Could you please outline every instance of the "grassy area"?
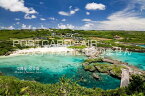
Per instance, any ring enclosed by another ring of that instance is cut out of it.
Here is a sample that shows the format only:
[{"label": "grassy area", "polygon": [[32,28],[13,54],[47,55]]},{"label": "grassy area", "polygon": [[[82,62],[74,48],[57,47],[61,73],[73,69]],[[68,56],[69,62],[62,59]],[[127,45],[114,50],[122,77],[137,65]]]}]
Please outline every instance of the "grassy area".
[{"label": "grassy area", "polygon": [[41,31],[37,30],[33,31],[34,30],[0,30],[0,40],[9,40],[13,38],[16,39],[14,38],[19,39],[30,38],[43,37],[50,36],[51,32],[47,30],[39,30]]},{"label": "grassy area", "polygon": [[62,78],[59,80],[61,81],[55,84],[42,84],[37,82],[31,81],[21,81],[18,79],[14,77],[2,76],[0,76],[0,95],[5,96],[97,96],[95,95],[101,96],[102,93],[103,95],[104,90],[100,89],[93,89],[82,87],[68,79]]},{"label": "grassy area", "polygon": [[104,90],[97,88],[86,88],[79,85],[75,82],[72,82],[70,79],[62,78],[59,80],[61,81],[55,84],[43,84],[33,81],[22,81],[14,77],[4,76],[0,76],[0,96],[144,96],[145,94],[145,84],[144,79],[140,76],[133,76],[131,82],[129,86],[125,88],[121,88],[110,90]]},{"label": "grassy area", "polygon": [[[45,40],[49,40],[49,41],[53,39],[56,43],[56,40],[61,40],[69,38],[75,41],[79,41],[81,38],[85,40],[90,40],[90,38],[91,38],[98,41],[97,46],[98,47],[112,48],[113,47],[122,47],[120,48],[125,49],[127,48],[132,51],[136,50],[136,49],[145,51],[145,48],[133,45],[128,45],[125,43],[145,43],[145,32],[135,31],[96,31],[92,30],[88,31],[83,30],[79,30],[61,29],[53,29],[49,30],[45,29],[40,29],[38,30],[0,30],[0,49],[2,50],[0,53],[0,55],[4,55],[8,53],[9,52],[13,51],[12,43],[8,43],[8,42],[12,42],[12,40]],[[86,46],[81,45],[79,46],[71,46],[68,48],[81,49],[86,48]],[[119,40],[114,38],[116,35],[122,38],[121,41],[119,38]],[[20,49],[21,49],[21,46],[18,45],[17,48]],[[6,42],[5,45],[2,43]],[[118,42],[120,43],[115,43]],[[78,39],[79,37],[79,40]]]},{"label": "grassy area", "polygon": [[[97,38],[100,40],[114,40],[122,42],[137,43],[145,43],[145,32],[141,31],[98,31],[92,30],[88,31],[82,30],[78,30],[62,29],[52,29],[52,31],[46,29],[43,29],[39,30],[0,30],[0,40],[9,40],[11,38],[19,38],[17,39],[26,38],[43,37],[53,36],[52,35],[53,32],[55,35],[55,36],[59,37],[63,35],[68,36],[68,34],[73,34],[73,36],[78,37],[88,38],[91,37]],[[115,35],[116,37],[116,35],[120,37],[122,37],[122,39],[120,40],[116,40],[114,37]],[[101,38],[103,38],[103,39],[99,39]]]}]

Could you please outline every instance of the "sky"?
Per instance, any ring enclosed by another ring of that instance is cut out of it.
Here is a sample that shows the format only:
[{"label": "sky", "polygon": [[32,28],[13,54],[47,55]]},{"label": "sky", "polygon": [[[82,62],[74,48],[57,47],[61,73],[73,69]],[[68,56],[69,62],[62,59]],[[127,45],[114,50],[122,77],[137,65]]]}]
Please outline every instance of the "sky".
[{"label": "sky", "polygon": [[130,30],[145,31],[145,0],[0,0],[0,29],[35,29],[44,28],[42,29],[49,28],[68,29],[89,30]]}]

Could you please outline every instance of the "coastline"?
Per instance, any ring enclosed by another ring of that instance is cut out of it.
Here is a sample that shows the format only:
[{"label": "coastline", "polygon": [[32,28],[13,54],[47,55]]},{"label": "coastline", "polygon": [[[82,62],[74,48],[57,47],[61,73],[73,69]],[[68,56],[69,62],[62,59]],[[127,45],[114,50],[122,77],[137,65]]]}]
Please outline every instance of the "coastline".
[{"label": "coastline", "polygon": [[[75,49],[71,49],[66,47],[51,47],[49,48],[32,48],[26,49],[15,51],[11,54],[8,56],[16,56],[21,55],[32,54],[43,53],[45,54],[50,53],[48,54],[52,53],[56,53],[57,54],[62,53],[60,54],[65,53],[69,53],[77,51]],[[129,66],[125,64],[126,65],[122,64],[120,65],[126,66],[130,73],[131,74],[140,74],[143,72],[141,71],[139,70],[141,69],[138,69],[132,66]],[[107,74],[114,78],[120,79],[121,78],[121,74],[119,77],[115,75],[114,76],[114,72],[113,74],[112,71],[108,73]],[[98,79],[99,78],[98,75],[94,75],[96,74],[92,72],[92,73],[94,77],[94,78]],[[92,49],[86,48],[89,50],[94,50],[92,47]],[[95,66],[95,69],[97,69],[97,66]],[[101,72],[101,71],[98,73],[103,73],[105,72]],[[121,64],[116,64],[119,65]],[[7,57],[6,55],[5,57]],[[116,59],[115,61],[117,61]]]},{"label": "coastline", "polygon": [[[12,52],[10,55],[6,56],[0,56],[0,58],[10,57],[15,56],[24,55],[28,55],[43,54],[48,54],[46,53],[51,54],[59,55],[62,54],[60,55],[64,54],[62,55],[66,54],[69,55],[67,54],[75,55],[77,55],[73,53],[79,52],[75,49],[64,47],[56,47],[42,48],[38,47],[36,48],[31,48],[27,49],[19,50]],[[117,64],[121,65],[120,64],[125,66],[129,68],[127,69],[133,69],[131,68],[138,70],[136,71],[141,71],[139,70],[144,71],[140,69],[135,66],[131,65],[127,65],[129,64],[124,62],[118,61],[118,60],[114,58],[115,59],[111,58],[113,59],[106,58],[108,59],[105,59],[102,61],[110,63],[110,60],[112,60],[112,62],[116,62],[113,64]],[[84,55],[91,59],[91,58],[97,58],[99,54],[100,57],[102,54],[103,53],[98,53],[97,56],[95,56],[96,54],[93,55],[93,57],[91,56],[87,56],[89,54],[84,54]],[[85,52],[86,50],[93,51],[96,49],[92,48],[85,48]],[[91,51],[90,53],[92,53]],[[111,57],[110,55],[109,57]],[[108,61],[105,61],[106,60]]]},{"label": "coastline", "polygon": [[[92,72],[94,78],[99,79],[99,76],[98,75],[94,75],[94,71],[95,73],[96,71],[100,73],[106,73],[111,76],[115,78],[117,78],[123,80],[121,77],[123,72],[122,69],[125,69],[128,70],[130,78],[129,76],[129,79],[131,79],[131,75],[140,74],[140,75],[144,75],[145,73],[145,71],[139,68],[134,65],[130,64],[127,63],[129,62],[127,62],[113,58],[111,57],[113,56],[107,56],[107,59],[105,54],[101,54],[98,56],[99,55],[94,54],[92,57],[92,55],[88,55],[88,60],[83,63],[82,65],[86,71]],[[118,68],[120,67],[119,71],[120,69],[120,71],[115,72],[111,71],[114,66],[114,68]],[[99,65],[99,62],[106,62],[111,64],[101,65],[103,64]],[[99,56],[101,56],[101,55],[104,56],[106,57],[103,57],[101,60]],[[112,67],[112,68],[108,70],[108,67],[109,69],[111,65]],[[96,49],[90,49],[89,51],[93,50],[92,51]],[[106,66],[107,69],[106,70],[104,66]],[[139,52],[134,52],[137,53],[141,53]],[[120,72],[119,74],[117,73]],[[106,49],[105,51],[107,51]],[[122,68],[121,67],[122,65]],[[105,69],[102,69],[103,68]]]},{"label": "coastline", "polygon": [[76,50],[65,47],[56,47],[42,48],[38,47],[36,48],[32,48],[20,50],[14,51],[10,54],[6,56],[4,55],[0,56],[0,58],[9,57],[13,56],[26,55],[42,54],[52,53],[53,54],[69,54],[75,52],[75,51]]},{"label": "coastline", "polygon": [[[15,51],[8,52],[7,54],[3,55],[0,56],[0,58],[6,57],[9,56],[9,57],[12,56],[25,55],[32,54],[36,54],[40,53],[41,54],[51,53],[54,54],[52,53],[59,54],[66,53],[70,53],[74,55],[78,53],[83,53],[79,51],[81,50],[79,50],[71,48],[69,48],[65,46],[66,47],[47,47],[49,48],[45,47],[41,48],[41,47],[34,48],[20,49],[22,50],[18,49]],[[133,49],[128,49],[127,51],[132,52],[143,53],[145,53],[145,50],[134,49],[132,50]],[[115,48],[110,48],[102,47],[98,47],[98,49],[104,49],[104,51],[109,50],[107,49],[112,49],[113,51],[117,49]],[[91,46],[90,48],[83,48],[85,49],[80,51],[88,50],[86,51],[91,50],[92,50]],[[126,51],[127,50],[126,49],[122,49],[122,51]],[[99,52],[98,55],[100,54]],[[84,55],[86,55],[85,53]]]}]

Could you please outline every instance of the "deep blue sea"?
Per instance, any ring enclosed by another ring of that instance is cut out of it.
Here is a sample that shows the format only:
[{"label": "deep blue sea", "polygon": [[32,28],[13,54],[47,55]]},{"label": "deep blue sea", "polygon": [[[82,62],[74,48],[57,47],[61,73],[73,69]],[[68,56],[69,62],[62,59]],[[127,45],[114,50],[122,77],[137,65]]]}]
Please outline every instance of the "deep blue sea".
[{"label": "deep blue sea", "polygon": [[43,83],[54,83],[58,82],[61,77],[64,76],[73,80],[76,81],[81,80],[79,79],[83,78],[82,81],[78,82],[81,86],[84,86],[88,88],[96,88],[110,89],[114,89],[120,86],[120,80],[117,79],[105,74],[102,74],[98,73],[98,74],[101,78],[101,80],[95,80],[92,76],[91,77],[92,73],[84,71],[83,67],[82,69],[82,65],[81,63],[87,58],[84,56],[74,56],[66,55],[68,56],[62,55],[54,55],[46,54],[42,55],[36,54],[38,55],[27,55],[13,56],[1,57],[0,60],[0,71],[5,74],[3,75],[14,76],[19,78],[22,80],[34,80]]}]

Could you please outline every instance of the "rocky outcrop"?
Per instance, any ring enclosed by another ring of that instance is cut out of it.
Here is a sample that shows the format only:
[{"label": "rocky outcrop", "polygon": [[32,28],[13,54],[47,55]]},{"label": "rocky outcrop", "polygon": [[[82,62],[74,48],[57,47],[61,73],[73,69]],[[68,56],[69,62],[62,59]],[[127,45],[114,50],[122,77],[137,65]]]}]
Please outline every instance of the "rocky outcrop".
[{"label": "rocky outcrop", "polygon": [[116,60],[105,58],[104,57],[103,62],[107,62],[113,64],[123,64],[128,65],[128,63],[123,62]]},{"label": "rocky outcrop", "polygon": [[[93,72],[93,73],[96,72],[102,73],[106,73],[111,76],[117,78],[119,78],[120,80],[121,76],[121,71],[122,73],[121,69],[123,68],[127,68],[121,65],[110,64],[106,64],[92,63],[94,64],[90,64],[83,66],[86,71]],[[96,74],[93,74],[93,78],[95,75]]]},{"label": "rocky outcrop", "polygon": [[93,72],[97,70],[96,69],[95,67],[91,65],[86,65],[88,66],[84,66],[84,69],[87,71]]},{"label": "rocky outcrop", "polygon": [[90,64],[87,62],[86,62],[82,64],[84,67]]},{"label": "rocky outcrop", "polygon": [[[126,63],[119,61],[106,58],[101,61],[100,61],[101,59],[94,58],[92,59],[87,59],[83,64],[84,69],[87,71],[93,72],[93,73],[97,71],[98,72],[102,73],[106,73],[111,76],[116,78],[121,79],[122,69],[128,69],[129,71],[130,79],[131,77],[131,75],[136,74],[144,74],[145,76],[145,71],[141,70],[134,66],[128,65],[128,63]],[[99,62],[103,62],[103,61],[108,63],[112,63],[110,64],[99,64]],[[94,74],[93,77],[95,76]]]},{"label": "rocky outcrop", "polygon": [[[115,74],[117,73],[111,70],[109,73],[109,75],[115,78],[121,79],[121,73],[119,73]],[[117,76],[117,74],[118,74],[118,75]]]},{"label": "rocky outcrop", "polygon": [[101,79],[100,78],[99,75],[98,75],[95,73],[93,73],[92,76],[97,80]]},{"label": "rocky outcrop", "polygon": [[121,78],[121,71],[122,73],[121,69],[126,68],[124,66],[120,65],[104,64],[95,64],[95,67],[98,72],[102,73],[106,73],[111,76],[119,79]]}]

